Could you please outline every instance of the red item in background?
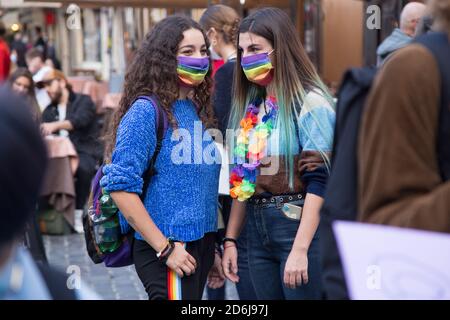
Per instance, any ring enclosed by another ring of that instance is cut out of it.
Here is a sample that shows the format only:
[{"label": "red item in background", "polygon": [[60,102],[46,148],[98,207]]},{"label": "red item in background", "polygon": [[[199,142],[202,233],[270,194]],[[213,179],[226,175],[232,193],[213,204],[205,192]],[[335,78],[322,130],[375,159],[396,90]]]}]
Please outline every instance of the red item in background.
[{"label": "red item in background", "polygon": [[6,42],[2,39],[0,39],[0,83],[1,83],[6,80],[9,76],[10,70],[10,63],[11,65],[10,58],[10,51],[8,46]]},{"label": "red item in background", "polygon": [[55,14],[55,13],[51,11],[47,11],[45,14],[45,22],[47,26],[50,25],[54,25],[56,21]]},{"label": "red item in background", "polygon": [[212,68],[212,76],[213,78],[216,72],[224,63],[224,61],[222,60],[213,60],[212,65],[213,63]]}]

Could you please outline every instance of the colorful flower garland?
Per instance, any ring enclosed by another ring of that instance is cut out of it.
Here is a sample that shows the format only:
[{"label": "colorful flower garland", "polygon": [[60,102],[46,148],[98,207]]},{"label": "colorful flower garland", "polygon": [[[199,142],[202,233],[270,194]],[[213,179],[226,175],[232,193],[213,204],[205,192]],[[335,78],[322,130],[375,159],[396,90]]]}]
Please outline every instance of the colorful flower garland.
[{"label": "colorful flower garland", "polygon": [[[261,98],[250,104],[247,108],[245,117],[240,122],[241,131],[237,139],[237,144],[234,153],[237,158],[237,164],[232,170],[230,178],[230,186],[231,184],[230,194],[232,198],[236,198],[240,201],[244,201],[251,197],[255,191],[257,170],[260,165],[260,160],[265,157],[267,143],[267,139],[270,135],[274,127],[278,110],[275,97],[270,96],[266,99],[266,103],[270,108],[270,112],[263,116],[261,123],[257,124],[261,101]],[[255,132],[256,142],[249,145],[250,133],[254,128]]]}]

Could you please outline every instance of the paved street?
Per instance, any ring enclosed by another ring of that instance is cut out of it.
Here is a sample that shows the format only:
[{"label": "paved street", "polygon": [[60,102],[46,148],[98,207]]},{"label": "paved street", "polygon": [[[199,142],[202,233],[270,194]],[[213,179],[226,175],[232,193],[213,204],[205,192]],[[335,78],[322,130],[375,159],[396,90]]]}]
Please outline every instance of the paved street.
[{"label": "paved street", "polygon": [[94,264],[87,254],[83,235],[74,234],[63,236],[44,236],[44,242],[49,264],[65,272],[70,265],[75,265],[80,267],[82,281],[92,288],[98,294],[104,299],[139,300],[144,300],[147,296],[138,277],[137,276],[132,266],[121,268],[107,268],[102,264]]},{"label": "paved street", "polygon": [[[107,268],[102,264],[95,264],[90,260],[85,247],[84,236],[79,234],[72,234],[63,236],[44,236],[44,243],[49,264],[65,272],[69,266],[74,265],[80,267],[82,281],[89,286],[104,299],[113,300],[146,300],[147,296],[133,266],[121,268]],[[237,299],[237,294],[234,286],[228,283],[226,295],[228,299]],[[207,298],[205,294],[204,299]]]}]

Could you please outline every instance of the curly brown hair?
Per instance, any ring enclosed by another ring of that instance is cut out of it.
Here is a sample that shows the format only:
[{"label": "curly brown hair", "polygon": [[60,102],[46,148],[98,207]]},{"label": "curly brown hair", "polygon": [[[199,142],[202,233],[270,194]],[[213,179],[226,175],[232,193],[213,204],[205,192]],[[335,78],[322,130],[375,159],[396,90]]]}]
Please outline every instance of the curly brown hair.
[{"label": "curly brown hair", "polygon": [[[123,94],[119,106],[114,115],[106,137],[105,159],[109,161],[116,141],[116,132],[121,120],[136,99],[140,96],[155,96],[158,102],[167,115],[168,121],[173,128],[177,128],[177,123],[172,111],[172,106],[179,96],[179,79],[177,73],[177,52],[180,44],[183,39],[183,32],[193,28],[202,32],[207,47],[209,47],[208,39],[199,24],[190,18],[181,16],[170,16],[157,23],[154,27],[146,36],[134,57],[126,72]],[[194,88],[191,98],[197,108],[197,113],[200,119],[208,129],[217,126],[210,98],[213,82],[210,69],[207,74],[204,81],[198,86]]]}]

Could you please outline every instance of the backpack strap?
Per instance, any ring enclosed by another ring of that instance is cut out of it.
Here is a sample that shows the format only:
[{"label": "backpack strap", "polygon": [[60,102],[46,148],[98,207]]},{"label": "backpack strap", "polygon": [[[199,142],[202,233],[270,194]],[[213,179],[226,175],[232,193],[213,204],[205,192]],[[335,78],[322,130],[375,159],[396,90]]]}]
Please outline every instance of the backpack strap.
[{"label": "backpack strap", "polygon": [[156,113],[157,142],[156,145],[155,150],[147,168],[143,175],[144,185],[143,183],[143,188],[141,196],[141,199],[144,200],[146,194],[148,189],[151,178],[153,176],[157,173],[154,167],[155,167],[156,160],[158,156],[162,146],[162,141],[164,137],[165,132],[167,128],[167,122],[165,112],[159,104],[154,96],[141,96],[137,99],[144,99],[151,102],[154,107],[155,107]]},{"label": "backpack strap", "polygon": [[447,33],[439,32],[431,32],[420,37],[415,42],[427,48],[433,55],[438,65],[441,81],[441,92],[439,121],[438,146],[438,158],[441,175],[444,181],[450,180],[450,149],[448,146],[448,142],[450,139],[450,57],[450,47],[449,36]]},{"label": "backpack strap", "polygon": [[53,300],[77,300],[76,293],[75,295],[75,290],[70,290],[67,286],[67,276],[59,271],[52,269],[45,265],[36,262],[36,266],[37,266],[42,276],[44,281],[46,284],[50,294]]}]

